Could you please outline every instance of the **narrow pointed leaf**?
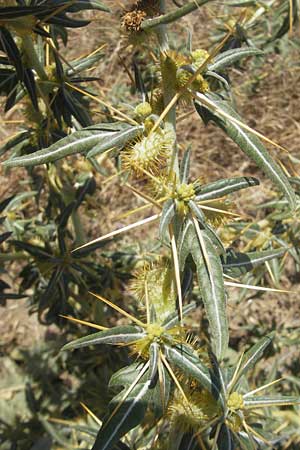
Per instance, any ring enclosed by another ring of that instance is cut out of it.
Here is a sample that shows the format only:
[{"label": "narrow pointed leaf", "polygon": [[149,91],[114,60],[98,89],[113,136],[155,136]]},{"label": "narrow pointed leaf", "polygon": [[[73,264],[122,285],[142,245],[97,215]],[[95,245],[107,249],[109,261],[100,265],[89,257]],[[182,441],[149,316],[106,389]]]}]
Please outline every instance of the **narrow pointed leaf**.
[{"label": "narrow pointed leaf", "polygon": [[77,0],[74,2],[70,1],[70,5],[67,9],[68,12],[78,12],[84,10],[98,10],[106,12],[110,12],[110,10],[108,6],[98,0]]},{"label": "narrow pointed leaf", "polygon": [[[275,162],[260,140],[253,134],[241,127],[240,125],[225,117],[211,108],[210,110],[207,106],[203,107],[201,103],[195,102],[196,108],[200,115],[203,113],[203,109],[209,111],[209,120],[213,120],[241,149],[244,153],[254,161],[260,169],[264,171],[277,187],[286,197],[289,201],[291,208],[295,210],[296,202],[295,194],[286,176],[279,165]],[[230,105],[219,96],[215,94],[206,95],[211,103],[212,101],[216,107],[232,117],[234,119],[241,121],[240,117]]]},{"label": "narrow pointed leaf", "polygon": [[42,248],[38,246],[35,246],[31,244],[25,242],[14,240],[12,240],[11,243],[12,244],[17,248],[23,250],[27,252],[34,257],[43,260],[50,262],[52,258],[50,254]]},{"label": "narrow pointed leaf", "polygon": [[155,386],[157,379],[158,370],[159,354],[159,344],[155,342],[152,342],[149,349],[149,356],[150,354],[149,363],[150,363],[149,370],[149,376],[150,386],[148,387],[152,388]]},{"label": "narrow pointed leaf", "polygon": [[88,152],[87,156],[88,158],[93,157],[102,153],[107,150],[115,147],[119,149],[123,148],[128,142],[135,139],[143,130],[143,126],[129,126],[128,128],[121,131],[117,132],[109,139],[96,145],[95,147]]},{"label": "narrow pointed leaf", "polygon": [[216,56],[213,63],[209,64],[207,68],[211,71],[221,71],[225,68],[234,64],[242,59],[250,56],[263,55],[262,51],[256,48],[252,47],[245,47],[243,48],[239,48],[225,51]]},{"label": "narrow pointed leaf", "polygon": [[[167,329],[171,328],[179,324],[180,319],[179,316],[178,311],[176,311],[169,316],[166,319],[163,323],[163,327]],[[193,301],[188,304],[183,306],[183,311],[182,309],[183,315],[183,317],[189,313],[190,312],[194,310],[197,306],[196,302]]]},{"label": "narrow pointed leaf", "polygon": [[181,371],[186,375],[188,375],[196,380],[205,388],[215,395],[219,397],[219,392],[218,383],[214,380],[213,376],[207,368],[203,364],[200,360],[198,356],[194,355],[188,347],[182,345],[179,347],[166,347],[166,354],[169,362]]},{"label": "narrow pointed leaf", "polygon": [[237,447],[235,447],[233,439],[232,434],[229,428],[223,423],[221,427],[217,441],[217,446],[218,450],[233,450]]},{"label": "narrow pointed leaf", "polygon": [[183,156],[183,158],[180,165],[180,182],[183,183],[187,184],[188,182],[189,173],[190,169],[190,162],[191,150],[189,147],[185,152]]},{"label": "narrow pointed leaf", "polygon": [[219,180],[199,187],[195,200],[200,202],[202,201],[211,200],[222,197],[237,191],[250,187],[254,186],[259,185],[259,180],[253,177],[234,177],[236,178],[231,178]]},{"label": "narrow pointed leaf", "polygon": [[201,224],[204,228],[205,226],[205,216],[201,209],[194,201],[191,200],[188,202],[190,209]]},{"label": "narrow pointed leaf", "polygon": [[223,278],[223,271],[220,259],[212,242],[205,231],[201,231],[203,239],[201,243],[194,229],[194,238],[192,238],[193,245],[191,249],[192,256],[195,263],[199,287],[209,323],[213,349],[218,359],[222,358],[227,348],[229,339],[227,318],[226,311],[226,296]]},{"label": "narrow pointed leaf", "polygon": [[300,397],[288,396],[278,396],[270,397],[262,396],[258,396],[256,397],[248,397],[244,400],[244,404],[245,408],[249,409],[253,409],[260,408],[276,406],[276,407],[280,406],[284,406],[299,405],[300,403]]},{"label": "narrow pointed leaf", "polygon": [[159,236],[161,240],[164,240],[164,238],[167,232],[169,224],[170,224],[175,214],[176,210],[175,204],[173,200],[169,199],[164,203],[163,207],[159,226]]},{"label": "narrow pointed leaf", "polygon": [[[24,77],[24,68],[22,62],[22,58],[18,48],[10,32],[4,27],[0,27],[0,45],[2,50],[6,53],[8,58],[11,63],[15,68],[17,72],[18,78],[22,81]],[[7,8],[3,8],[3,10],[5,9]]]},{"label": "narrow pointed leaf", "polygon": [[239,377],[238,375],[237,381],[244,375],[252,368],[254,367],[257,362],[261,357],[263,354],[265,350],[270,344],[275,334],[274,332],[266,336],[261,339],[246,352],[242,360],[241,367],[238,373]]},{"label": "narrow pointed leaf", "polygon": [[[32,166],[52,162],[67,156],[78,153],[86,153],[101,142],[105,142],[105,146],[109,142],[111,142],[112,137],[122,129],[124,129],[124,124],[98,124],[75,132],[62,139],[49,147],[38,151],[32,154],[12,159],[4,162],[3,165],[10,167],[21,166]],[[141,129],[139,127],[134,127],[136,131]],[[130,129],[133,128],[127,125]]]},{"label": "narrow pointed leaf", "polygon": [[38,99],[36,85],[34,75],[32,70],[28,68],[27,67],[24,71],[24,84],[27,90],[31,100],[33,106],[36,111],[38,111]]},{"label": "narrow pointed leaf", "polygon": [[265,262],[273,259],[278,258],[284,255],[288,249],[286,248],[281,248],[264,251],[256,252],[242,253],[231,251],[224,256],[223,263],[223,269],[225,273],[233,277],[237,277],[242,275],[250,271],[254,268],[257,267]]},{"label": "narrow pointed leaf", "polygon": [[[121,437],[125,435],[130,430],[138,425],[143,419],[148,405],[150,380],[146,382],[137,384],[132,390],[128,396],[123,402],[114,415],[106,422],[104,422],[98,434],[95,442],[91,450],[112,450]],[[112,409],[121,400],[123,393],[120,394],[120,395],[114,398],[110,405]]]},{"label": "narrow pointed leaf", "polygon": [[185,264],[187,258],[191,252],[191,249],[193,244],[193,240],[195,237],[194,229],[194,225],[190,218],[183,224],[181,231],[178,241],[178,250],[179,264],[181,271],[183,271]]},{"label": "narrow pointed leaf", "polygon": [[2,155],[7,151],[13,148],[24,141],[29,137],[30,137],[31,133],[30,131],[22,131],[15,136],[10,139],[4,144],[0,147],[0,155]]},{"label": "narrow pointed leaf", "polygon": [[[142,369],[142,365],[136,362],[124,367],[120,369],[111,376],[109,383],[109,389],[115,392],[120,390],[121,388],[125,388],[130,386],[134,381],[139,373]],[[141,377],[140,382],[146,382],[148,378],[147,372]]]},{"label": "narrow pointed leaf", "polygon": [[71,350],[92,345],[105,344],[112,345],[116,345],[124,343],[128,343],[133,342],[139,339],[141,339],[146,336],[139,328],[132,326],[117,326],[110,329],[98,332],[81,338],[73,341],[65,345],[60,351]]}]

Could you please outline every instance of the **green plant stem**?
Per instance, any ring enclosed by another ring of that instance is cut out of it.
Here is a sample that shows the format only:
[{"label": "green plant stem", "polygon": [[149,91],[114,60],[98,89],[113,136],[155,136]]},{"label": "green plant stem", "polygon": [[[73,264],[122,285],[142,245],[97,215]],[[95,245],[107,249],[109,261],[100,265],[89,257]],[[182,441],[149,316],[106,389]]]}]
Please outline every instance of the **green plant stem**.
[{"label": "green plant stem", "polygon": [[48,80],[48,77],[45,71],[43,66],[40,61],[33,43],[32,37],[29,34],[27,35],[22,36],[22,47],[26,56],[27,59],[30,65],[36,72],[41,80],[46,81]]},{"label": "green plant stem", "polygon": [[[194,0],[181,7],[176,10],[166,14],[163,14],[158,17],[152,19],[144,20],[140,27],[144,30],[148,30],[155,27],[165,24],[171,23],[188,14],[192,12],[201,6],[213,0]],[[162,13],[165,11],[161,9]]]},{"label": "green plant stem", "polygon": [[[161,65],[164,64],[164,57],[163,53],[169,49],[168,43],[168,39],[167,28],[165,24],[158,24],[160,25],[156,31],[159,41],[161,52]],[[166,107],[170,102],[174,96],[176,92],[170,85],[164,76],[164,72],[162,69],[162,80],[163,90],[164,106]],[[175,142],[173,151],[170,162],[170,166],[169,173],[171,179],[175,173],[178,181],[179,177],[178,149],[176,142]],[[170,110],[167,115],[165,121],[168,124],[173,128],[174,134],[176,134],[176,104]],[[160,0],[160,10],[165,13],[165,0]]]}]

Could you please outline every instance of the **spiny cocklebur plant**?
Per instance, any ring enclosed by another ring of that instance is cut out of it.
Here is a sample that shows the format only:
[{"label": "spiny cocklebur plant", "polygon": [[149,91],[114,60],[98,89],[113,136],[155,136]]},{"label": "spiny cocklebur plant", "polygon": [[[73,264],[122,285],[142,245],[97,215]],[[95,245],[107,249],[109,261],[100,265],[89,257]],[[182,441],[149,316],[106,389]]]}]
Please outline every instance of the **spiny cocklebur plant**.
[{"label": "spiny cocklebur plant", "polygon": [[[0,6],[0,46],[2,54],[0,63],[1,93],[5,98],[5,112],[18,104],[24,119],[24,124],[19,132],[1,146],[0,154],[4,155],[11,150],[10,158],[34,153],[69,134],[70,130],[91,125],[92,121],[88,107],[88,92],[82,91],[82,85],[93,82],[96,77],[86,76],[85,71],[90,70],[103,56],[101,47],[89,55],[68,61],[61,54],[61,44],[68,45],[68,29],[86,26],[90,21],[74,19],[70,14],[90,9],[109,12],[108,8],[99,1],[92,2],[86,1],[75,1],[51,2],[7,2]],[[28,168],[28,191],[2,199],[4,237],[7,243],[4,250],[12,250],[0,256],[3,262],[26,260],[21,272],[20,294],[2,294],[8,298],[24,294],[34,287],[31,298],[40,316],[46,311],[46,322],[56,321],[59,313],[70,312],[70,299],[76,297],[87,285],[91,287],[91,278],[99,280],[100,273],[106,272],[104,264],[70,257],[70,250],[85,241],[85,233],[78,209],[87,195],[93,195],[95,188],[90,163],[83,168],[60,163],[48,165],[43,171]],[[3,282],[3,291],[9,285]]]},{"label": "spiny cocklebur plant", "polygon": [[[157,213],[102,236],[73,250],[71,258],[125,232],[147,224],[159,222],[160,258],[140,270],[135,285],[138,306],[126,301],[123,308],[95,291],[96,298],[131,322],[110,327],[74,318],[70,320],[101,330],[65,345],[64,350],[77,349],[91,345],[115,345],[129,348],[127,365],[111,377],[110,386],[118,392],[110,402],[93,446],[93,450],[127,449],[136,447],[136,442],[128,441],[135,431],[146,436],[140,448],[198,449],[255,449],[272,446],[256,424],[263,426],[260,409],[268,406],[297,405],[298,397],[274,398],[255,396],[267,386],[259,386],[255,389],[248,388],[244,376],[271,338],[267,336],[241,357],[236,368],[228,363],[229,333],[226,286],[245,286],[236,279],[246,271],[282,255],[286,248],[243,253],[226,249],[218,234],[218,228],[230,218],[238,216],[228,196],[260,184],[256,178],[243,176],[206,182],[198,178],[192,181],[189,174],[194,155],[191,149],[181,152],[180,148],[188,149],[188,142],[180,143],[176,133],[177,112],[187,106],[194,109],[205,123],[212,122],[226,134],[266,174],[285,197],[292,212],[296,207],[296,195],[286,175],[264,147],[262,140],[279,146],[245,124],[235,109],[228,81],[222,74],[223,69],[247,57],[261,57],[263,52],[250,46],[221,52],[231,35],[230,31],[219,45],[211,51],[189,47],[180,51],[170,47],[167,26],[210,1],[206,0],[173,6],[169,12],[163,0],[140,0],[122,15],[121,25],[129,47],[142,48],[155,63],[156,81],[149,92],[143,80],[143,72],[135,65],[136,84],[141,97],[132,114],[119,116],[117,120],[80,129],[49,146],[28,155],[13,156],[4,164],[9,167],[49,164],[74,153],[82,153],[89,159],[105,154],[117,159],[122,181],[134,194],[146,202],[140,210],[156,207]],[[190,337],[187,314],[200,305],[204,306],[210,332],[203,328],[199,337]],[[195,273],[200,294],[195,304],[189,300]],[[175,441],[173,426],[180,421],[181,413],[183,426]],[[169,444],[165,442],[169,431],[171,436]]]},{"label": "spiny cocklebur plant", "polygon": [[[263,217],[260,220],[254,221],[250,224],[242,220],[237,223],[230,222],[225,225],[221,232],[221,238],[229,244],[233,246],[238,240],[243,243],[243,250],[245,254],[252,255],[252,261],[247,270],[246,266],[240,268],[233,268],[229,275],[236,277],[242,276],[243,283],[247,285],[263,286],[270,283],[274,288],[279,288],[281,279],[284,274],[285,261],[289,254],[295,268],[289,270],[291,279],[295,278],[299,272],[299,209],[291,216],[288,204],[285,198],[277,195],[276,199],[272,199],[257,206],[258,211],[264,211]],[[268,251],[272,255],[274,251],[278,251],[278,256],[284,255],[284,259],[273,258],[264,261],[264,264],[256,264],[261,253],[267,255]],[[297,204],[299,204],[299,178],[295,176],[288,179],[294,188],[297,200]],[[240,292],[240,298],[243,298],[249,294],[246,288]],[[254,258],[257,252],[258,259]]]},{"label": "spiny cocklebur plant", "polygon": [[278,49],[289,44],[284,39],[281,46],[281,39],[287,35],[291,36],[299,19],[299,4],[297,0],[283,0],[279,1],[273,0],[254,1],[250,2],[236,1],[233,9],[233,2],[229,5],[224,5],[222,17],[216,19],[217,29],[218,30],[212,38],[215,41],[223,38],[230,28],[232,35],[225,45],[225,49],[232,49],[240,47],[245,44],[250,46],[254,44],[268,51],[274,46]]}]

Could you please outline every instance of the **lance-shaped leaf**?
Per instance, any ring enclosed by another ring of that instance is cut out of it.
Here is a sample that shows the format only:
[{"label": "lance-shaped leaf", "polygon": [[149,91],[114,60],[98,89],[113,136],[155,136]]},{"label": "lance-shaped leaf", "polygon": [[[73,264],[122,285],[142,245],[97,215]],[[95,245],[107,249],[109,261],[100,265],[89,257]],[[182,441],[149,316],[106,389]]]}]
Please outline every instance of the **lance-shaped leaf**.
[{"label": "lance-shaped leaf", "polygon": [[123,436],[130,430],[138,425],[144,418],[148,404],[150,394],[149,391],[150,381],[137,384],[130,392],[127,397],[123,400],[123,391],[110,402],[110,409],[113,410],[116,406],[120,405],[115,411],[115,413],[104,422],[98,434],[95,442],[91,450],[112,450],[122,436]]},{"label": "lance-shaped leaf", "polygon": [[124,367],[112,375],[109,382],[109,388],[115,392],[120,392],[123,388],[129,389],[133,386],[138,375],[139,379],[139,383],[144,383],[150,380],[149,388],[151,391],[151,396],[149,396],[149,406],[158,418],[162,415],[167,405],[169,397],[171,385],[170,376],[159,358],[157,367],[158,371],[158,375],[153,379],[151,376],[151,364],[149,360],[149,368],[145,372],[145,367],[140,363],[134,363],[129,366]]},{"label": "lance-shaped leaf", "polygon": [[195,198],[196,201],[202,201],[211,200],[222,197],[237,191],[250,187],[254,186],[259,185],[259,180],[253,177],[234,177],[236,178],[231,178],[219,180],[208,184],[202,185],[197,189],[197,195]]},{"label": "lance-shaped leaf", "polygon": [[237,447],[235,447],[233,438],[232,434],[230,430],[224,422],[221,426],[218,437],[217,442],[217,446],[218,450],[233,450]]},{"label": "lance-shaped leaf", "polygon": [[92,345],[105,344],[112,345],[116,345],[122,343],[129,343],[143,338],[145,335],[140,328],[133,326],[118,326],[111,329],[106,330],[95,333],[70,342],[63,347],[61,351],[67,350],[71,350]]},{"label": "lance-shaped leaf", "polygon": [[238,382],[239,379],[247,373],[250,369],[254,367],[257,362],[261,357],[266,349],[270,344],[275,334],[274,331],[261,339],[246,352],[242,359],[240,368],[236,377],[235,382]]},{"label": "lance-shaped leaf", "polygon": [[205,216],[199,206],[192,200],[191,199],[188,203],[191,211],[195,216],[201,224],[204,228],[205,226]]},{"label": "lance-shaped leaf", "polygon": [[23,250],[27,252],[34,257],[49,262],[53,259],[51,255],[41,247],[30,244],[25,242],[14,240],[10,242],[17,248]]},{"label": "lance-shaped leaf", "polygon": [[[16,70],[19,80],[23,81],[24,77],[24,68],[22,62],[22,58],[18,48],[10,32],[4,27],[0,27],[0,46],[1,50],[7,54],[9,60]],[[4,10],[7,8],[0,8]],[[2,12],[0,11],[0,17]]]},{"label": "lance-shaped leaf", "polygon": [[260,408],[276,406],[274,407],[283,406],[299,405],[300,403],[300,397],[290,396],[276,396],[272,397],[262,396],[257,396],[255,397],[247,397],[244,401],[244,407],[247,409],[253,409]]},{"label": "lance-shaped leaf", "polygon": [[[286,197],[289,201],[291,208],[295,209],[296,203],[296,196],[286,176],[279,165],[273,159],[260,140],[253,134],[248,131],[237,122],[242,122],[241,118],[231,106],[231,105],[219,96],[215,94],[207,94],[208,102],[204,106],[196,100],[195,105],[200,116],[206,115],[206,122],[211,120],[218,126],[240,147],[242,151],[256,163],[258,167],[266,173],[266,174]],[[234,119],[231,121],[230,117]]]},{"label": "lance-shaped leaf", "polygon": [[111,148],[116,148],[120,149],[124,147],[129,141],[135,139],[143,130],[143,126],[128,126],[128,127],[118,132],[114,133],[109,140],[104,141],[99,143],[90,150],[87,155],[88,158],[94,157],[98,155]]},{"label": "lance-shaped leaf", "polygon": [[[122,388],[130,386],[136,378],[138,373],[142,371],[142,364],[137,362],[124,367],[120,369],[116,372],[112,374],[109,383],[109,389],[115,392],[119,392]],[[141,382],[146,382],[148,378],[147,372],[138,380]]]},{"label": "lance-shaped leaf", "polygon": [[226,313],[226,295],[224,285],[222,264],[214,245],[205,230],[201,230],[195,218],[193,225],[189,227],[189,237],[186,239],[191,246],[189,250],[195,263],[200,292],[205,308],[210,327],[213,351],[220,360],[227,348],[229,339],[227,318]]},{"label": "lance-shaped leaf", "polygon": [[[177,325],[178,325],[180,319],[179,316],[178,311],[174,311],[173,313],[169,315],[163,323],[163,327],[166,329],[169,329]],[[197,306],[196,302],[193,301],[188,304],[183,306],[182,313],[183,313],[183,317],[189,313],[190,312],[194,310]]]},{"label": "lance-shaped leaf", "polygon": [[214,62],[208,65],[208,70],[213,71],[221,71],[225,68],[239,61],[244,58],[251,56],[259,55],[263,55],[262,51],[256,48],[252,47],[243,47],[245,48],[240,48],[228,50],[219,54],[219,55],[215,57]]},{"label": "lance-shaped leaf", "polygon": [[102,143],[109,144],[114,135],[119,133],[120,130],[128,132],[127,136],[130,140],[134,134],[135,136],[141,132],[142,127],[140,126],[133,127],[129,125],[125,125],[120,123],[116,123],[112,124],[99,124],[77,131],[55,143],[49,147],[38,151],[32,154],[16,158],[14,158],[4,162],[3,164],[9,167],[22,166],[32,166],[52,162],[67,156],[78,153],[86,153],[94,147]]},{"label": "lance-shaped leaf", "polygon": [[175,214],[176,210],[176,208],[175,203],[173,199],[169,199],[164,203],[163,207],[159,226],[159,236],[161,240],[163,240],[167,232],[169,224],[170,224]]},{"label": "lance-shaped leaf", "polygon": [[209,391],[216,397],[220,396],[219,388],[217,380],[215,380],[213,375],[204,364],[200,361],[199,357],[193,354],[191,349],[184,345],[173,347],[166,346],[166,354],[169,362],[185,374],[193,378],[198,381],[201,385]]},{"label": "lance-shaped leaf", "polygon": [[223,261],[223,269],[225,273],[233,277],[237,277],[243,275],[267,261],[280,257],[284,255],[288,249],[286,248],[281,248],[264,251],[244,253],[235,252],[232,250],[225,255]]},{"label": "lance-shaped leaf", "polygon": [[211,240],[212,242],[215,246],[217,252],[221,255],[226,253],[226,251],[222,242],[215,230],[210,225],[206,223],[205,225],[205,229],[208,236]]},{"label": "lance-shaped leaf", "polygon": [[188,180],[190,168],[190,160],[191,150],[189,147],[185,152],[182,159],[180,166],[180,182],[183,183],[188,183]]},{"label": "lance-shaped leaf", "polygon": [[159,352],[160,348],[158,343],[154,342],[153,341],[150,345],[149,350],[149,356],[150,354],[149,363],[149,374],[150,388],[154,387],[156,383],[156,379],[158,371],[159,356]]},{"label": "lance-shaped leaf", "polygon": [[193,239],[195,236],[194,229],[194,225],[191,219],[187,219],[189,220],[186,220],[181,229],[181,230],[178,241],[178,249],[179,263],[181,271],[183,271],[185,264],[187,258],[191,252],[191,248],[193,244]]},{"label": "lance-shaped leaf", "polygon": [[[84,10],[98,10],[106,12],[110,12],[110,10],[108,7],[98,0],[77,0],[73,2],[69,2],[70,6],[67,7],[67,11],[70,12],[78,12]],[[58,5],[62,5],[67,2],[64,1],[62,2],[58,2]]]},{"label": "lance-shaped leaf", "polygon": [[0,146],[0,155],[2,155],[7,151],[14,148],[16,146],[26,140],[27,140],[28,137],[30,137],[31,133],[30,131],[21,131],[21,132],[9,139],[4,145]]}]

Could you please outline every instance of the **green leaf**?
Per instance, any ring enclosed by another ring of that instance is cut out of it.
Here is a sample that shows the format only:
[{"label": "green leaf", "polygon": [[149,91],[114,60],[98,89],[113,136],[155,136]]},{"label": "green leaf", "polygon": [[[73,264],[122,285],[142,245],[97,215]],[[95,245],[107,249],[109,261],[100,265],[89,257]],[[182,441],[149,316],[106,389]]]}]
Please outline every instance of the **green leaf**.
[{"label": "green leaf", "polygon": [[160,347],[158,343],[154,342],[152,342],[149,349],[149,353],[150,357],[149,360],[150,365],[149,368],[149,377],[150,385],[149,387],[151,388],[155,386],[157,380],[156,379],[158,368],[159,357],[159,353]]},{"label": "green leaf", "polygon": [[180,182],[183,183],[187,184],[188,182],[189,173],[190,169],[190,160],[191,150],[189,147],[185,152],[182,159],[180,166]]},{"label": "green leaf", "polygon": [[[241,149],[244,153],[254,161],[260,169],[264,171],[266,174],[286,197],[289,201],[291,208],[295,210],[296,204],[296,196],[286,176],[279,165],[275,162],[259,139],[253,134],[247,131],[238,124],[229,119],[224,117],[220,112],[216,112],[213,106],[209,107],[208,105],[204,106],[197,102],[195,104],[196,108],[200,115],[209,110],[209,120],[213,120]],[[241,118],[234,110],[229,103],[224,100],[219,96],[215,94],[207,94],[206,96],[210,102],[214,103],[215,107],[235,119],[241,122]]]},{"label": "green leaf", "polygon": [[195,216],[201,224],[204,228],[205,226],[205,216],[204,214],[198,205],[192,200],[191,199],[188,203],[189,206],[191,211]]},{"label": "green leaf", "polygon": [[72,60],[70,64],[71,64],[72,68],[66,65],[63,66],[67,76],[72,77],[70,76],[75,75],[83,71],[92,67],[104,56],[104,51],[103,54],[100,50],[88,56],[74,60]]},{"label": "green leaf", "polygon": [[190,376],[196,380],[205,388],[218,398],[220,395],[218,383],[214,378],[211,372],[203,365],[198,356],[194,355],[191,349],[184,345],[173,347],[166,346],[166,354],[169,362],[179,369],[186,376]]},{"label": "green leaf", "polygon": [[123,148],[129,141],[135,139],[143,130],[143,126],[131,126],[113,134],[110,139],[104,141],[99,143],[95,146],[88,152],[87,157],[90,158],[99,155],[107,150],[115,147],[119,149]]},{"label": "green leaf", "polygon": [[266,349],[270,344],[276,332],[272,332],[258,341],[255,345],[250,348],[245,354],[242,359],[241,367],[238,373],[238,378],[237,376],[236,382],[243,376],[252,368],[254,367],[257,362],[261,357]]},{"label": "green leaf", "polygon": [[142,126],[133,127],[119,123],[114,123],[112,124],[99,124],[77,131],[55,143],[49,147],[38,151],[34,153],[6,161],[2,164],[9,167],[22,166],[32,166],[52,162],[73,154],[80,153],[86,153],[101,142],[108,145],[115,134],[119,134],[120,130],[129,132],[133,131],[133,134],[137,134],[141,132]]},{"label": "green leaf", "polygon": [[[142,369],[142,365],[137,362],[124,367],[120,369],[111,376],[109,383],[109,389],[114,391],[118,391],[122,388],[130,386],[136,378],[138,373]],[[148,377],[146,373],[140,380],[140,382],[147,382]]]},{"label": "green leaf", "polygon": [[[180,318],[179,320],[179,316],[178,311],[175,311],[166,318],[162,325],[164,328],[169,329],[177,325],[178,325]],[[196,302],[193,301],[188,304],[183,306],[183,311],[182,309],[183,315],[183,317],[189,313],[190,312],[194,310],[197,306]]]},{"label": "green leaf", "polygon": [[26,140],[27,140],[28,137],[30,137],[31,133],[30,131],[22,131],[8,140],[6,143],[1,146],[0,147],[0,156],[4,154],[7,151],[13,148],[17,145],[21,143]]},{"label": "green leaf", "polygon": [[237,447],[235,447],[231,431],[230,430],[226,425],[224,422],[221,426],[217,441],[217,446],[218,450],[233,450]]},{"label": "green leaf", "polygon": [[38,259],[43,260],[49,262],[53,259],[51,255],[44,249],[38,246],[33,245],[25,242],[14,240],[10,240],[11,244],[15,246],[18,249],[24,250],[34,257]]},{"label": "green leaf", "polygon": [[159,236],[161,240],[164,240],[164,238],[167,233],[169,224],[170,224],[175,214],[176,210],[175,203],[173,199],[169,199],[164,203],[163,207],[159,226]]},{"label": "green leaf", "polygon": [[70,342],[63,347],[60,351],[71,350],[92,345],[104,344],[113,345],[117,345],[121,343],[129,343],[143,338],[145,335],[138,327],[132,326],[118,326],[110,329],[98,332],[92,334]]},{"label": "green leaf", "polygon": [[290,396],[276,396],[272,397],[262,396],[257,396],[255,397],[248,397],[244,399],[244,405],[246,409],[252,409],[276,406],[276,407],[280,406],[284,406],[299,405],[300,403],[300,397]]},{"label": "green leaf", "polygon": [[205,185],[201,185],[197,190],[197,196],[195,197],[195,201],[199,201],[211,200],[222,197],[237,191],[250,187],[259,185],[259,180],[253,177],[234,177],[236,178],[231,178],[219,180]]},{"label": "green leaf", "polygon": [[59,2],[59,6],[61,4],[67,3],[66,4],[70,3],[70,5],[67,9],[68,12],[76,12],[84,10],[98,10],[106,12],[110,12],[110,8],[108,7],[98,0],[77,0],[73,2],[74,1],[65,2],[67,1]]},{"label": "green leaf", "polygon": [[195,237],[194,226],[194,225],[191,219],[187,219],[189,220],[186,220],[182,227],[178,240],[178,250],[179,264],[181,271],[183,271],[185,266],[185,263],[187,258],[190,254],[191,252],[191,248],[193,244],[193,238]]},{"label": "green leaf", "polygon": [[123,436],[130,430],[140,424],[145,415],[149,399],[149,391],[150,381],[137,384],[131,391],[125,400],[123,402],[124,395],[123,391],[110,402],[110,410],[113,411],[117,405],[121,404],[114,415],[108,420],[104,422],[98,434],[95,442],[91,450],[111,450],[120,439]]},{"label": "green leaf", "polygon": [[208,70],[213,71],[221,71],[225,68],[239,61],[244,58],[251,56],[258,55],[263,55],[264,53],[260,50],[256,48],[252,47],[245,47],[243,48],[232,49],[221,53],[215,57],[214,62],[208,65]]},{"label": "green leaf", "polygon": [[218,359],[222,358],[227,348],[229,339],[227,318],[226,313],[226,295],[224,285],[222,264],[214,245],[205,230],[200,230],[202,238],[201,241],[194,226],[189,226],[189,236],[187,239],[190,244],[190,252],[195,263],[199,287],[201,295],[205,308],[210,327],[213,350]]},{"label": "green leaf", "polygon": [[[167,405],[171,386],[170,377],[166,370],[161,365],[161,378],[155,379],[156,383],[154,383],[154,379],[151,379],[151,368],[145,372],[138,382],[143,383],[150,381],[149,388],[150,389],[149,396],[149,406],[158,418],[163,413]],[[134,363],[123,368],[113,374],[109,382],[109,388],[115,391],[120,391],[120,388],[129,388],[134,382],[142,369],[142,365],[139,363]]]},{"label": "green leaf", "polygon": [[279,248],[265,251],[244,253],[235,252],[232,250],[224,256],[223,269],[225,273],[233,277],[237,277],[243,275],[267,261],[280,257],[284,255],[288,249],[286,248]]}]

